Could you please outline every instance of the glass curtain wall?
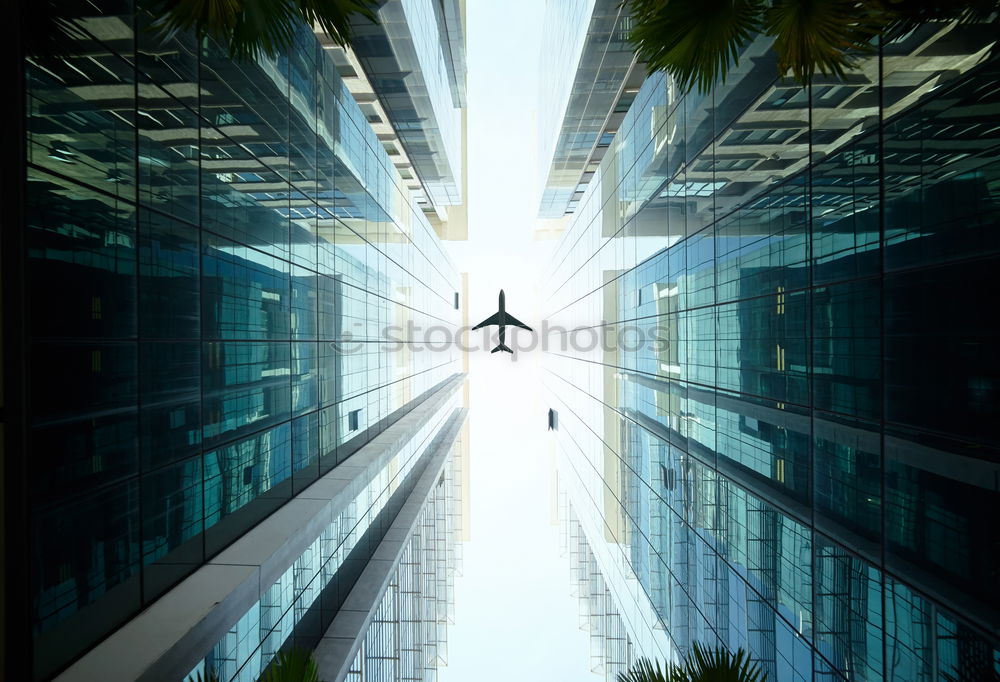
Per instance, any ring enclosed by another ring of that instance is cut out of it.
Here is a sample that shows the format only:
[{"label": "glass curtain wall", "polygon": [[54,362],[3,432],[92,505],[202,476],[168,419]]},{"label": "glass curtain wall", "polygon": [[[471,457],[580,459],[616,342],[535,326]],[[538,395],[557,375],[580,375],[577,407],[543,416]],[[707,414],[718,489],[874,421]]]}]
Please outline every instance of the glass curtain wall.
[{"label": "glass curtain wall", "polygon": [[1000,560],[1000,537],[991,512],[1000,500],[997,418],[1000,363],[995,352],[1000,327],[989,298],[1000,262],[1000,62],[994,56],[996,26],[928,24],[885,44],[843,82],[816,78],[808,89],[775,77],[775,64],[763,38],[747,46],[738,67],[708,95],[680,94],[662,73],[646,81],[557,249],[548,278],[547,386],[550,406],[559,411],[560,478],[577,479],[572,502],[596,554],[626,554],[628,567],[678,655],[698,643],[748,649],[774,680],[937,680],[990,678],[1000,670],[1000,597],[994,571]]},{"label": "glass curtain wall", "polygon": [[27,58],[26,258],[29,413],[28,459],[32,617],[38,677],[50,675],[133,615],[299,491],[342,461],[459,368],[454,352],[421,353],[410,344],[415,329],[459,324],[454,298],[459,276],[310,28],[300,28],[294,49],[275,59],[234,62],[223,46],[182,33],[164,41],[152,28],[149,12],[127,0],[102,0],[64,8],[76,38],[65,44],[65,55]]},{"label": "glass curtain wall", "polygon": [[[436,441],[448,428],[459,399],[455,396],[445,402],[393,457],[378,467],[370,467],[351,482],[357,494],[320,534],[262,594],[214,645],[188,677],[193,680],[207,672],[224,682],[254,682],[260,678],[279,651],[295,647],[314,649],[356,586],[359,579],[423,473]],[[441,556],[430,552],[425,570],[430,577],[437,575],[434,560]],[[452,495],[453,487],[441,485],[432,494],[440,491],[439,500]],[[424,556],[418,552],[413,560],[418,561]],[[440,571],[441,581],[445,580],[446,572]]]},{"label": "glass curtain wall", "polygon": [[461,468],[460,445],[456,444],[403,546],[397,565],[390,575],[385,592],[375,608],[373,618],[345,677],[345,682],[433,682],[438,679],[438,670],[448,662],[448,626],[454,623],[454,577],[461,567]]}]

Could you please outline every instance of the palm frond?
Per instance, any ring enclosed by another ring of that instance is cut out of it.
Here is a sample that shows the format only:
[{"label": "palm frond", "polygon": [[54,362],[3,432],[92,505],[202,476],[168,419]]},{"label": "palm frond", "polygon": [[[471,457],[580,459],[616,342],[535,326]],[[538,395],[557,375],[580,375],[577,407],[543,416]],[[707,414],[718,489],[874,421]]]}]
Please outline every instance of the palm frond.
[{"label": "palm frond", "polygon": [[379,0],[161,0],[153,11],[160,16],[152,26],[168,37],[176,32],[192,30],[210,37],[227,46],[231,57],[239,61],[246,61],[260,56],[275,57],[294,46],[296,33],[304,23],[309,26],[319,25],[338,45],[347,46],[352,34],[352,22],[357,15],[376,23]]},{"label": "palm frond", "polygon": [[626,672],[618,674],[617,682],[766,682],[767,675],[756,663],[752,663],[746,651],[739,649],[734,654],[724,647],[708,648],[694,642],[692,650],[681,665],[669,663],[664,667],[645,658],[641,658]]},{"label": "palm frond", "polygon": [[298,0],[302,16],[308,23],[320,25],[324,31],[334,42],[343,47],[348,45],[352,35],[352,27],[350,17],[355,14],[363,17],[374,23],[378,23],[377,12],[378,3],[373,0],[340,0],[333,2],[326,0]]},{"label": "palm frond", "polygon": [[873,53],[876,37],[901,35],[926,22],[995,23],[1000,13],[1000,0],[621,0],[629,7],[632,23],[628,37],[641,61],[646,62],[649,72],[663,70],[674,78],[679,89],[684,93],[696,85],[705,94],[718,82],[724,82],[727,70],[738,64],[741,48],[760,32],[773,36],[780,74],[790,73],[804,85],[817,73],[828,74],[843,79],[862,55]]},{"label": "palm frond", "polygon": [[654,662],[646,658],[640,658],[628,671],[618,674],[618,682],[689,682],[686,671],[680,666],[668,663],[664,669],[659,662]]},{"label": "palm frond", "polygon": [[238,61],[245,61],[263,55],[274,57],[291,48],[294,44],[296,30],[299,26],[299,16],[296,3],[291,0],[250,0],[242,2],[242,11],[238,13],[232,31],[229,45],[231,57]]},{"label": "palm frond", "polygon": [[225,44],[229,44],[229,37],[236,22],[236,18],[241,8],[240,0],[163,0],[150,8],[157,17],[150,26],[159,31],[166,37],[171,37],[176,33],[192,30],[216,39]]},{"label": "palm frond", "polygon": [[765,12],[764,31],[775,37],[774,48],[777,53],[779,73],[791,71],[798,82],[805,84],[817,72],[834,75],[842,79],[855,64],[857,55],[873,52],[872,42],[885,26],[885,15],[876,4],[868,8],[854,0],[775,0]]},{"label": "palm frond", "polygon": [[756,663],[752,663],[750,658],[746,651],[739,648],[735,654],[724,648],[720,647],[709,649],[695,642],[692,651],[685,661],[685,671],[690,682],[765,682],[766,674]]},{"label": "palm frond", "polygon": [[701,92],[708,92],[717,80],[723,81],[730,65],[738,64],[740,49],[756,35],[762,27],[762,15],[765,5],[764,0],[632,0],[630,6],[633,22],[628,38],[634,47],[640,60],[645,62],[650,73],[663,70],[673,77],[682,91],[687,91],[696,84]]},{"label": "palm frond", "polygon": [[311,651],[298,648],[293,648],[287,651],[280,651],[270,665],[265,675],[261,678],[263,682],[319,682],[319,676],[318,667]]}]

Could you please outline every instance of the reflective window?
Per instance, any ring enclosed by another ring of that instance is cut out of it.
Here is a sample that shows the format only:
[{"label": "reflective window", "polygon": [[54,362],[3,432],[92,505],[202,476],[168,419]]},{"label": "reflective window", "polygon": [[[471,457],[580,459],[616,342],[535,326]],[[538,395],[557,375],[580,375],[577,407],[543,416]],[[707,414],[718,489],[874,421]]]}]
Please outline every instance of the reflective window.
[{"label": "reflective window", "polygon": [[[772,678],[781,680],[984,679],[997,671],[997,646],[982,634],[995,631],[1000,597],[989,569],[1000,562],[993,509],[997,507],[997,340],[1000,336],[988,293],[998,270],[996,184],[1000,104],[994,26],[972,23],[924,25],[886,42],[878,52],[860,54],[847,80],[816,75],[809,88],[778,78],[768,37],[748,42],[738,64],[708,94],[681,93],[664,73],[647,78],[589,182],[577,186],[543,286],[548,323],[581,332],[606,331],[604,348],[567,347],[568,332],[550,335],[544,401],[558,412],[559,490],[620,610],[631,619],[637,652],[686,652],[694,641],[745,648]],[[542,208],[557,205],[551,192]]]},{"label": "reflective window", "polygon": [[458,325],[451,292],[460,290],[459,276],[312,29],[301,26],[289,55],[236,63],[218,43],[182,33],[165,37],[151,27],[151,13],[118,0],[59,5],[58,10],[78,31],[59,58],[40,56],[26,60],[25,343],[30,350],[25,379],[30,391],[27,448],[33,613],[39,676],[49,677],[184,578],[280,505],[368,442],[406,407],[458,370],[458,353],[387,352],[383,328],[391,321]]}]

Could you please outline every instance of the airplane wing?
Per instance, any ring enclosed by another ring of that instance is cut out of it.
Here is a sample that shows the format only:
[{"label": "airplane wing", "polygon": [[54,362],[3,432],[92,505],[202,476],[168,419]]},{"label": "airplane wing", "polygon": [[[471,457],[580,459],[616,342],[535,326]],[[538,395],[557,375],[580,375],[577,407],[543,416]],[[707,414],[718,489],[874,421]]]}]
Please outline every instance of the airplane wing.
[{"label": "airplane wing", "polygon": [[471,329],[476,330],[486,326],[495,325],[499,325],[499,313],[494,313],[494,314]]},{"label": "airplane wing", "polygon": [[506,319],[507,325],[519,327],[527,330],[532,332],[532,329],[519,320],[508,313],[506,315]]}]

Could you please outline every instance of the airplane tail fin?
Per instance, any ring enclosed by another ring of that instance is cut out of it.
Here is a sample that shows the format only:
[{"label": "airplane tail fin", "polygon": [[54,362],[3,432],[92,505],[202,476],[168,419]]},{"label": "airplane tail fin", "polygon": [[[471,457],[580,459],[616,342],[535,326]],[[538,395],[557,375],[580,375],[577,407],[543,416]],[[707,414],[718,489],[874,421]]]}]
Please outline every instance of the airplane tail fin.
[{"label": "airplane tail fin", "polygon": [[504,351],[513,354],[513,351],[508,347],[502,343],[498,345],[498,346],[491,350],[491,354],[500,351]]}]

